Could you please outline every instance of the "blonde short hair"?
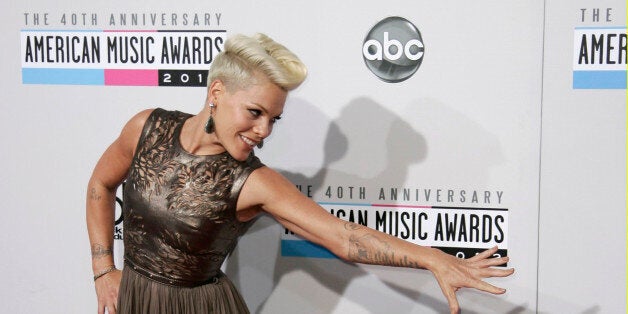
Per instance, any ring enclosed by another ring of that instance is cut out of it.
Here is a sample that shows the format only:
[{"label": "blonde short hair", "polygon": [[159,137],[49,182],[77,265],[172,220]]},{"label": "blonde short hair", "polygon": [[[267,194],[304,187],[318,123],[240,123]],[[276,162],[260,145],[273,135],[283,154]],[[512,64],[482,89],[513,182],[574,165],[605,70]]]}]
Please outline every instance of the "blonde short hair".
[{"label": "blonde short hair", "polygon": [[307,74],[307,69],[297,56],[285,47],[264,34],[258,33],[250,37],[240,34],[229,37],[225,43],[224,50],[215,57],[208,74],[208,84],[217,79],[221,80],[228,89],[242,89],[255,82],[255,78],[258,73],[262,74],[279,87],[287,91],[295,89],[303,82]]}]

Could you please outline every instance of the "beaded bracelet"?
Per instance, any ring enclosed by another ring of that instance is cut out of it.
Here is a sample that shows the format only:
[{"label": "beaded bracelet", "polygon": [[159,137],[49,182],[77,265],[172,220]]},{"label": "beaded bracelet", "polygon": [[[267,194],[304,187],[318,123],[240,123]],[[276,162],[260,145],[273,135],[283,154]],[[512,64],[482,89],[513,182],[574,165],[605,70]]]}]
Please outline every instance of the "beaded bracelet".
[{"label": "beaded bracelet", "polygon": [[115,265],[110,265],[110,266],[105,269],[104,269],[99,272],[95,274],[93,278],[95,282],[98,278],[99,278],[115,270],[117,270],[116,269]]}]

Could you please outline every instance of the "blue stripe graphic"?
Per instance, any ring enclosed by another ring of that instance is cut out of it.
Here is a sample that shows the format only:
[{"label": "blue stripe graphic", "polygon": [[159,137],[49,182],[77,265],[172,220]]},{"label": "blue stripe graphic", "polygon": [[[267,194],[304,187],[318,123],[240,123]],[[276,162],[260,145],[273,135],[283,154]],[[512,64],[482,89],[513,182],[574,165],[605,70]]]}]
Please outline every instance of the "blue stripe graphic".
[{"label": "blue stripe graphic", "polygon": [[582,26],[578,27],[575,27],[575,29],[582,30],[597,30],[616,29],[626,29],[626,26]]},{"label": "blue stripe graphic", "polygon": [[287,257],[300,257],[323,258],[338,258],[328,250],[320,246],[305,240],[281,240],[281,255]]},{"label": "blue stripe graphic", "polygon": [[616,71],[573,71],[573,89],[626,89],[627,80],[626,79],[627,72],[624,70],[620,70]]},{"label": "blue stripe graphic", "polygon": [[104,85],[104,69],[64,69],[42,68],[22,68],[22,84],[51,84],[74,85]]}]

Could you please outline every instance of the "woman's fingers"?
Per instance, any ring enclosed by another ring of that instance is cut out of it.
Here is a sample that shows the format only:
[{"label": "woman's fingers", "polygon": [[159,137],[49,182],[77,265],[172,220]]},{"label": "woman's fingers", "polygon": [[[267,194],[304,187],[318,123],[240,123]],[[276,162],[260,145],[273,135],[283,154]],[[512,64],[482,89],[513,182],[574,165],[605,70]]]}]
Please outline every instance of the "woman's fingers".
[{"label": "woman's fingers", "polygon": [[491,248],[481,252],[474,256],[468,259],[468,261],[476,261],[486,259],[491,257],[497,252],[498,248],[499,247],[495,246]]},{"label": "woman's fingers", "polygon": [[477,276],[482,278],[497,277],[506,277],[514,273],[514,268],[493,268],[496,266],[505,265],[509,261],[509,257],[502,257],[500,258],[492,258],[471,262],[469,265],[476,269],[472,272]]},{"label": "woman's fingers", "polygon": [[116,305],[117,301],[116,300],[113,300],[109,301],[103,302],[103,304],[99,304],[98,307],[98,314],[116,314]]},{"label": "woman's fingers", "polygon": [[116,314],[116,306],[115,304],[111,304],[108,308],[107,311],[108,309],[108,314]]},{"label": "woman's fingers", "polygon": [[437,280],[444,296],[445,296],[449,305],[450,311],[451,314],[455,314],[459,313],[460,309],[458,301],[455,293],[458,288],[453,287],[449,285],[441,280]]},{"label": "woman's fingers", "polygon": [[506,290],[502,288],[498,287],[497,287],[486,282],[481,280],[477,280],[475,284],[471,287],[473,288],[494,294],[502,294],[506,292]]},{"label": "woman's fingers", "polygon": [[443,253],[441,262],[437,268],[432,270],[435,274],[442,291],[448,302],[451,313],[459,313],[459,304],[456,295],[456,291],[461,288],[471,288],[494,294],[504,294],[506,290],[488,283],[482,280],[483,278],[496,277],[505,277],[511,275],[515,270],[511,268],[507,269],[498,266],[504,265],[509,261],[509,257],[494,257],[497,251],[497,246],[486,250],[469,259],[459,259]]},{"label": "woman's fingers", "polygon": [[460,311],[460,309],[458,301],[454,291],[450,289],[450,293],[447,293],[446,296],[449,306],[451,314],[458,314]]},{"label": "woman's fingers", "polygon": [[483,268],[504,265],[509,261],[509,256],[499,257],[493,257],[493,256],[497,249],[497,247],[481,252],[475,256],[465,260],[465,261],[470,267]]},{"label": "woman's fingers", "polygon": [[490,258],[479,260],[466,260],[469,266],[473,267],[482,268],[497,266],[504,265],[509,261],[509,257],[500,257],[498,258]]},{"label": "woman's fingers", "polygon": [[486,268],[485,269],[481,269],[478,273],[479,276],[483,278],[496,277],[505,277],[509,276],[514,273],[514,268],[506,269]]}]

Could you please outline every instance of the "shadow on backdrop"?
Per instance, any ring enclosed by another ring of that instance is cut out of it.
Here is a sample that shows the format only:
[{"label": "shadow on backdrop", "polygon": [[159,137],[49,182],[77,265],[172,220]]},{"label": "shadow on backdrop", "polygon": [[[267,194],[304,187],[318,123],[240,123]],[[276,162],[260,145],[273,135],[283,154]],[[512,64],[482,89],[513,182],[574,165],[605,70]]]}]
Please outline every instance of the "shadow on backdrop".
[{"label": "shadow on backdrop", "polygon": [[[426,138],[401,117],[368,98],[362,97],[352,101],[342,108],[339,116],[332,120],[314,106],[302,100],[296,100],[290,107],[299,107],[286,113],[265,149],[275,152],[267,154],[281,165],[283,159],[290,164],[306,155],[320,161],[320,166],[302,165],[290,167],[290,171],[269,164],[297,186],[311,186],[311,192],[316,201],[326,201],[323,194],[326,187],[349,186],[372,186],[374,181],[385,186],[404,187],[410,166],[424,162],[428,155],[428,144]],[[429,271],[419,271],[412,275],[417,284],[415,290],[396,284],[394,278],[376,278],[399,297],[389,300],[382,300],[380,291],[361,286],[359,296],[345,293],[352,281],[372,274],[353,264],[334,259],[281,257],[280,238],[285,229],[267,216],[262,216],[249,230],[225,265],[225,271],[239,288],[252,312],[257,313],[270,312],[269,308],[290,311],[298,310],[290,307],[283,308],[282,293],[276,290],[282,278],[296,271],[303,272],[335,294],[322,296],[312,293],[300,296],[299,302],[305,302],[317,313],[331,313],[342,299],[348,299],[374,313],[389,313],[393,302],[419,303],[437,312],[449,308],[444,297],[437,298],[421,293],[421,286],[435,281]],[[525,306],[519,306],[478,293],[477,298],[485,301],[496,302],[513,309],[510,313],[525,313]],[[326,134],[322,141],[316,139],[318,129]],[[375,200],[378,196],[369,196],[363,203]],[[311,313],[310,309],[300,308],[305,311]],[[320,146],[312,145],[320,142]]]}]

